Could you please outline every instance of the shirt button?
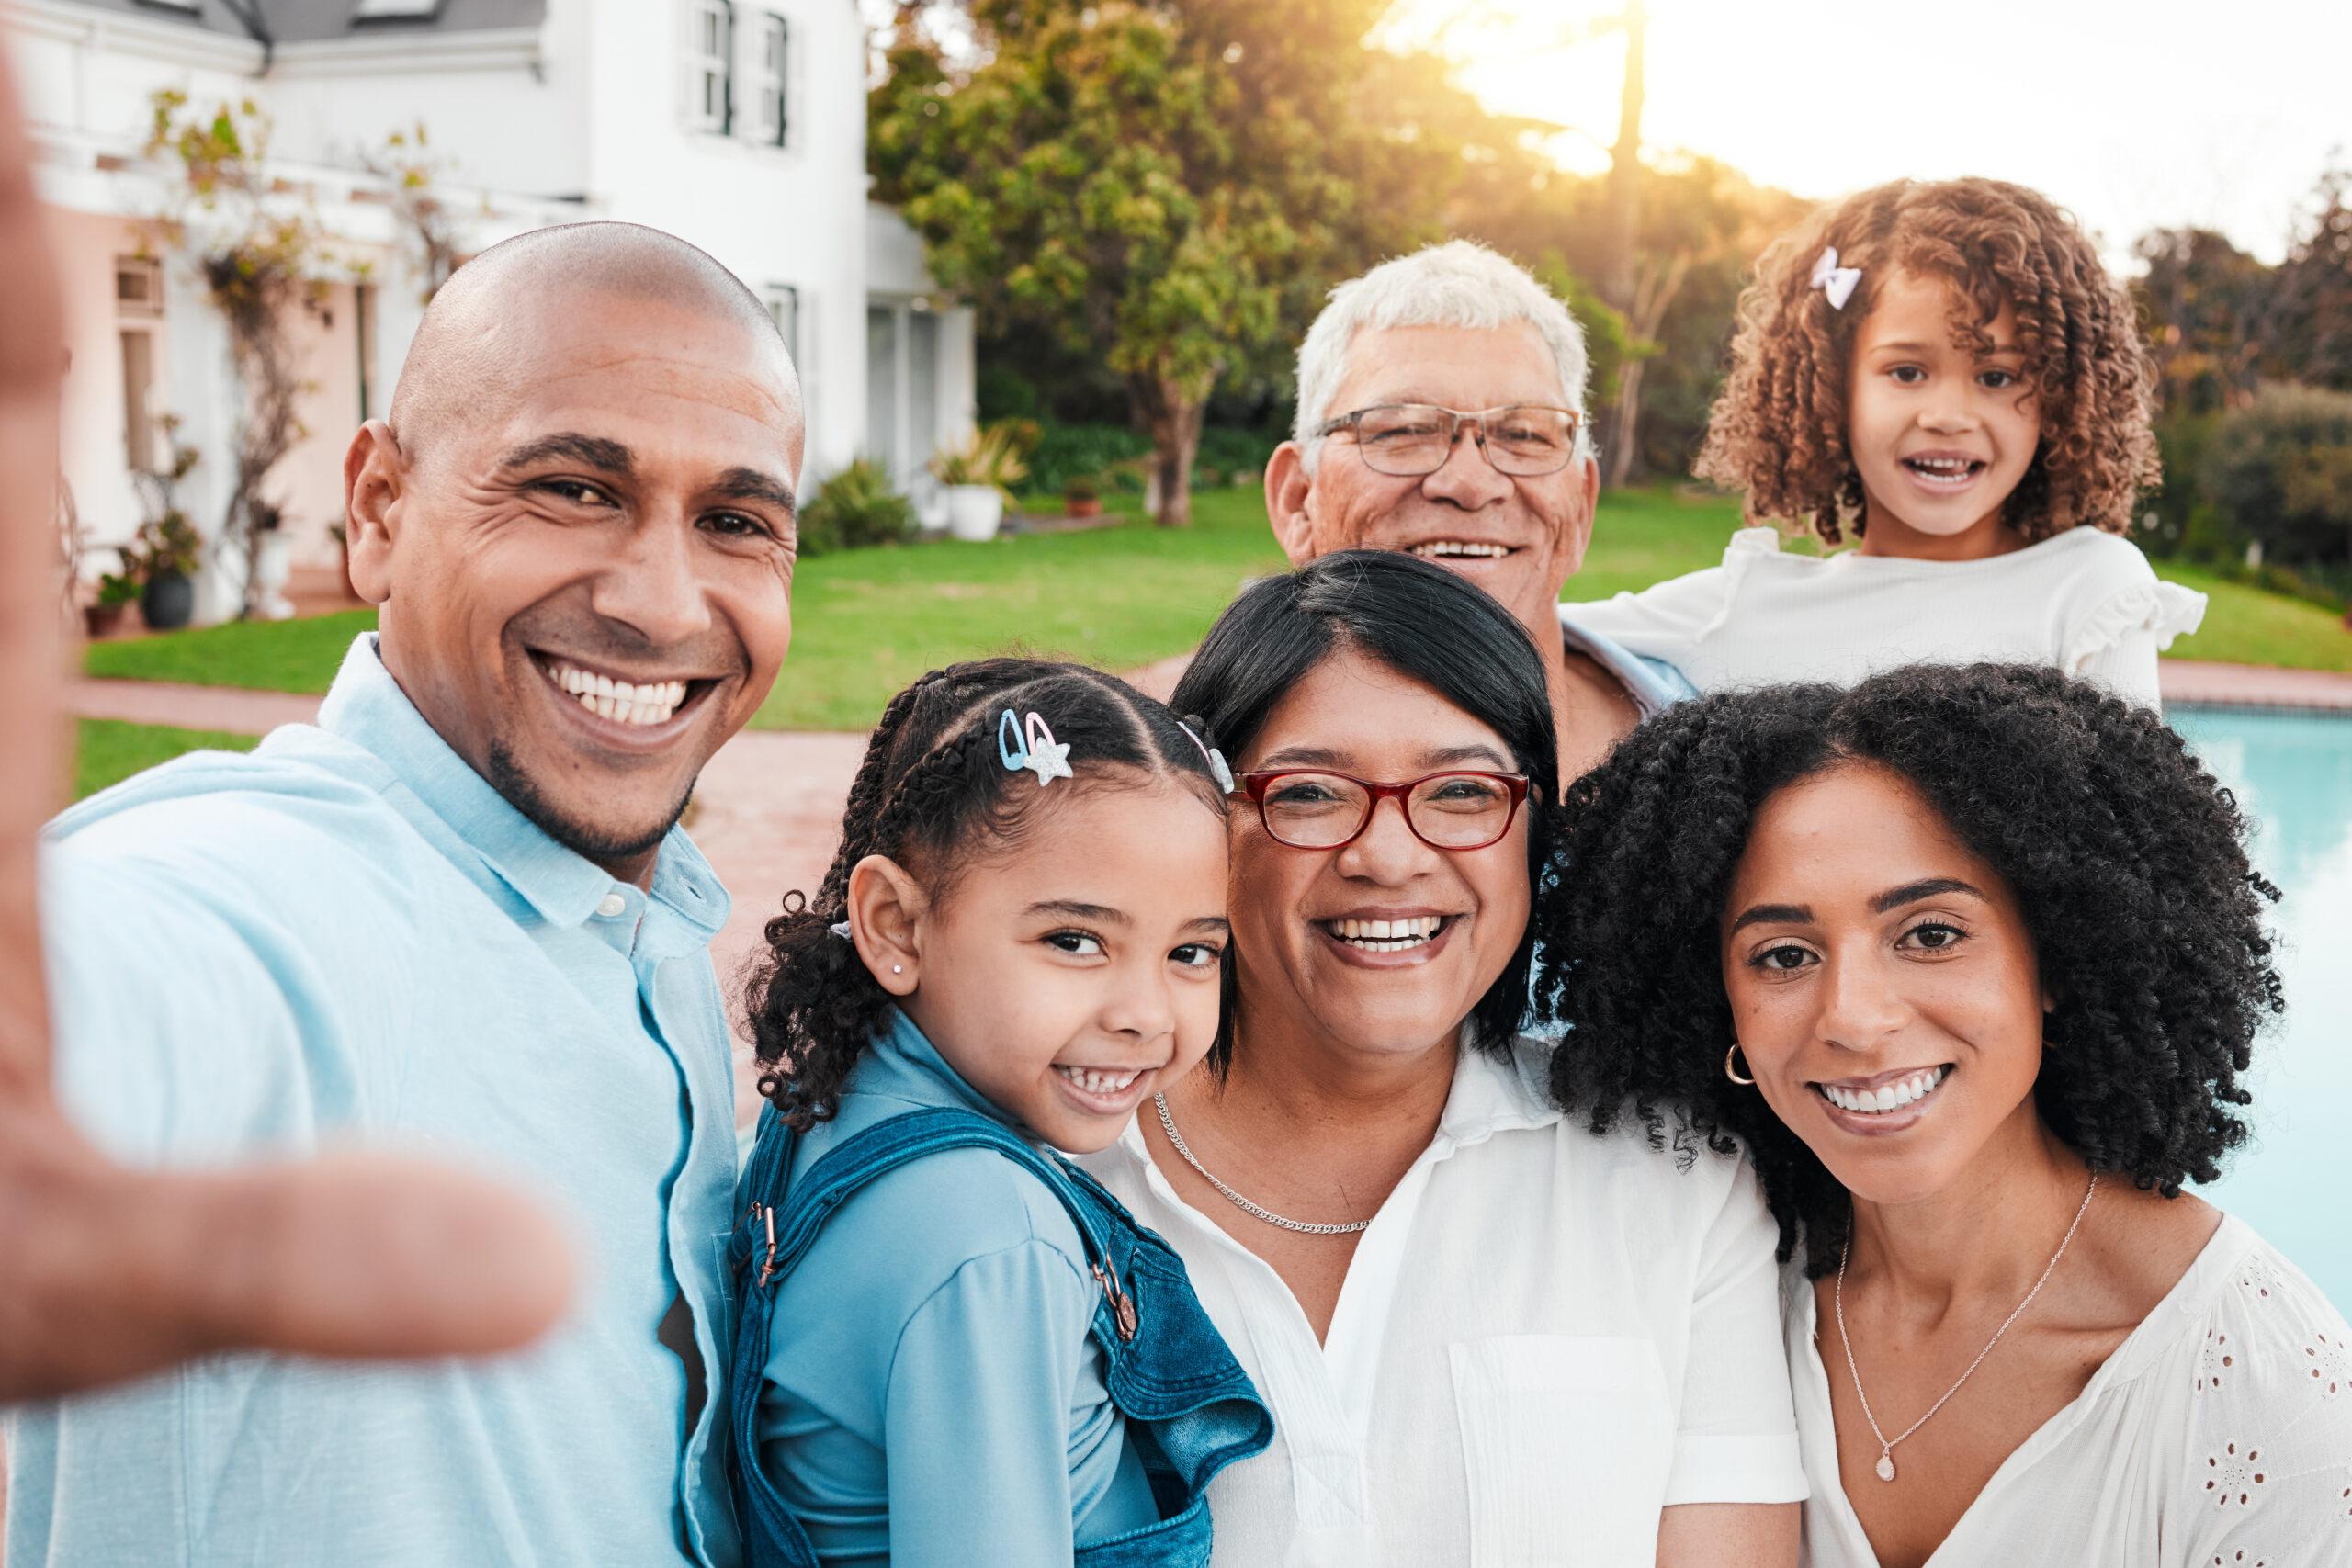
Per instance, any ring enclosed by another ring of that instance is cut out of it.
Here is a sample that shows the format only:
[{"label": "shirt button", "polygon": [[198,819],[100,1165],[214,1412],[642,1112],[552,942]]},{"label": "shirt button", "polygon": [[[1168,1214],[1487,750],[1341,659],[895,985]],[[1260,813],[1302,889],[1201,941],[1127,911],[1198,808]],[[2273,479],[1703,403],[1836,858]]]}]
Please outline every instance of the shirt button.
[{"label": "shirt button", "polygon": [[621,893],[615,891],[606,894],[598,903],[596,909],[598,916],[608,919],[616,918],[623,914],[627,907],[627,901]]}]

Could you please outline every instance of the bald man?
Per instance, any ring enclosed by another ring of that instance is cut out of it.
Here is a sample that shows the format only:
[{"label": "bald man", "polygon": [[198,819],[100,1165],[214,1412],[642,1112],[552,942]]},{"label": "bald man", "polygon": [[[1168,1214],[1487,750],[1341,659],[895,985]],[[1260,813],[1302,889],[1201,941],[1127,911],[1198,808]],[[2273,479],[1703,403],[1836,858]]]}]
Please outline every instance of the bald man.
[{"label": "bald man", "polygon": [[[700,768],[764,699],[786,651],[803,427],[796,375],[766,311],[725,268],[679,240],[634,226],[595,222],[536,232],[492,249],[459,271],[424,316],[385,422],[360,430],[345,462],[354,585],[381,608],[379,631],[355,642],[314,726],[278,730],[248,757],[188,757],[79,805],[48,829],[41,885],[58,1096],[83,1134],[125,1165],[193,1165],[368,1139],[482,1167],[551,1194],[585,1269],[570,1310],[546,1340],[513,1359],[354,1364],[241,1352],[193,1362],[123,1390],[19,1406],[8,1434],[10,1563],[732,1563],[739,1556],[705,1374],[724,1365],[734,1150],[728,1030],[707,950],[729,900],[676,822]],[[333,1247],[419,1249],[415,1203],[356,1201],[320,1227]]]}]

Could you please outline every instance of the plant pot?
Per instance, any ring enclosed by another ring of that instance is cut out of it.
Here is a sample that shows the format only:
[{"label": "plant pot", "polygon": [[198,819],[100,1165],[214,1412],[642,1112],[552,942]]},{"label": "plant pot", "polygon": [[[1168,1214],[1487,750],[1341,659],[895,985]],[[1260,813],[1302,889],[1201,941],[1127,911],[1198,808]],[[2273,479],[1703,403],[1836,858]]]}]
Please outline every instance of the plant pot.
[{"label": "plant pot", "polygon": [[140,601],[142,616],[149,627],[157,631],[176,629],[187,626],[191,618],[195,603],[195,586],[190,577],[175,572],[162,572],[152,577],[144,586]]},{"label": "plant pot", "polygon": [[978,542],[995,537],[1002,521],[1004,500],[1001,491],[991,486],[945,486],[949,534],[956,539]]},{"label": "plant pot", "polygon": [[96,640],[112,635],[119,630],[130,605],[129,600],[111,603],[96,603],[83,606],[86,636],[91,640]]},{"label": "plant pot", "polygon": [[281,528],[262,535],[255,554],[256,606],[260,615],[266,619],[287,619],[294,614],[294,607],[282,592],[291,572],[291,541]]},{"label": "plant pot", "polygon": [[1092,518],[1100,515],[1103,510],[1102,501],[1098,498],[1078,499],[1065,498],[1065,517],[1075,519]]}]

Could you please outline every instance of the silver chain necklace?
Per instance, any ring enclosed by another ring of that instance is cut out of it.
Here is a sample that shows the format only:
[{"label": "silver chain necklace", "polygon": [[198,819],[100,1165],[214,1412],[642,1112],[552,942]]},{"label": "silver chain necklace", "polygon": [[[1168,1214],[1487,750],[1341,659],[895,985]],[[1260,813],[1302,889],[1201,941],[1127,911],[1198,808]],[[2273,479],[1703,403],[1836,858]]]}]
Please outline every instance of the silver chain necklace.
[{"label": "silver chain necklace", "polygon": [[1925,1425],[1976,1371],[2014,1322],[2025,1312],[2050,1277],[2083,1220],[2097,1186],[2098,1176],[2095,1170],[2072,1222],[2042,1273],[2017,1307],[2010,1313],[1957,1382],[1918,1419],[1892,1439],[1886,1438],[1877,1422],[1862,1387],[1847,1332],[1842,1308],[1842,1289],[1852,1240],[1852,1222],[1850,1216],[1845,1247],[1842,1251],[1834,1298],[1838,1332],[1859,1402],[1874,1437],[1880,1441],[1883,1450],[1873,1470],[1880,1480],[1892,1483],[1897,1476],[1890,1450]]},{"label": "silver chain necklace", "polygon": [[1171,1145],[1185,1163],[1231,1202],[1258,1220],[1298,1234],[1326,1235],[1361,1233],[1369,1227],[1370,1220],[1343,1224],[1313,1224],[1293,1220],[1274,1213],[1240,1194],[1204,1168],[1190,1150],[1174,1124],[1164,1092],[1153,1097],[1160,1123]]}]

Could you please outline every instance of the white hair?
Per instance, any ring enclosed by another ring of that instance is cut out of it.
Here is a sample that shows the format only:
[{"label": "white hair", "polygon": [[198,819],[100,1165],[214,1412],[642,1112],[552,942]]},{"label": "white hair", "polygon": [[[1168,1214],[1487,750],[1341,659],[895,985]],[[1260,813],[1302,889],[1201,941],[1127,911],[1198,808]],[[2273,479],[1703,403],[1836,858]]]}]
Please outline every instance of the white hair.
[{"label": "white hair", "polygon": [[[1319,433],[1341,381],[1348,352],[1359,330],[1420,326],[1495,329],[1523,322],[1536,330],[1556,362],[1565,406],[1584,414],[1588,362],[1582,329],[1562,302],[1516,263],[1476,241],[1454,240],[1393,259],[1334,288],[1300,348],[1297,365],[1298,395],[1294,437],[1310,473],[1323,438]],[[1587,450],[1586,433],[1579,423],[1577,452]]]}]

